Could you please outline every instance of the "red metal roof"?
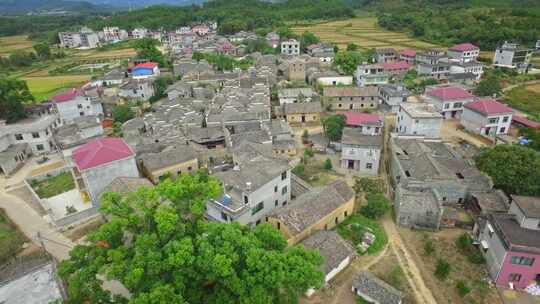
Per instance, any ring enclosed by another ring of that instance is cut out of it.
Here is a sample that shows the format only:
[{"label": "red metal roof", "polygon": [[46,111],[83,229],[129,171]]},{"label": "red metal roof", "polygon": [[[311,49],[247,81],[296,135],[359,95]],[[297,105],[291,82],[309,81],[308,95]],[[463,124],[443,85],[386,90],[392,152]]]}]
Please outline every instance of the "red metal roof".
[{"label": "red metal roof", "polygon": [[308,46],[307,49],[312,50],[320,47],[320,44],[312,44]]},{"label": "red metal roof", "polygon": [[511,108],[495,100],[490,98],[480,99],[476,101],[465,104],[463,107],[468,108],[487,115],[495,114],[512,113],[513,111]]},{"label": "red metal roof", "polygon": [[512,118],[512,122],[515,123],[522,125],[528,128],[539,129],[540,131],[540,123],[538,122],[532,121],[526,118],[526,117],[514,115]]},{"label": "red metal roof", "polygon": [[408,69],[412,66],[410,64],[405,61],[399,61],[397,62],[383,63],[382,65],[384,70],[397,70]]},{"label": "red metal roof", "polygon": [[72,154],[73,159],[76,165],[79,170],[85,170],[132,156],[134,154],[130,147],[120,138],[102,138],[89,142],[74,150]]},{"label": "red metal roof", "polygon": [[382,125],[382,118],[381,116],[377,114],[373,114],[357,112],[345,112],[344,114],[346,117],[346,124],[350,126],[358,126],[367,124],[374,125]]},{"label": "red metal roof", "polygon": [[435,88],[427,92],[427,95],[430,95],[444,101],[449,100],[469,98],[473,98],[473,95],[464,89],[459,87],[442,87],[438,88]]},{"label": "red metal roof", "polygon": [[146,63],[142,63],[135,66],[134,68],[146,68],[153,69],[158,66],[158,63],[152,62],[144,62]]},{"label": "red metal roof", "polygon": [[463,52],[464,51],[469,51],[473,50],[478,49],[478,47],[470,43],[463,43],[461,44],[457,44],[450,48],[450,50],[455,51]]},{"label": "red metal roof", "polygon": [[400,55],[402,55],[408,57],[415,57],[416,55],[416,51],[411,49],[404,49],[400,51]]},{"label": "red metal roof", "polygon": [[72,89],[52,97],[49,99],[54,103],[59,103],[69,101],[73,99],[78,96],[84,96],[84,93],[82,89],[72,88]]}]

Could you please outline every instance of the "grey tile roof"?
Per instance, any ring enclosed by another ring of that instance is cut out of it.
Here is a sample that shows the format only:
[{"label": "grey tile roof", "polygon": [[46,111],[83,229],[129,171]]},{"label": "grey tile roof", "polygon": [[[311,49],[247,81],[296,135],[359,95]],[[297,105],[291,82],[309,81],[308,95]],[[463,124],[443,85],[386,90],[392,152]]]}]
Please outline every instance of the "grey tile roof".
[{"label": "grey tile roof", "polygon": [[524,196],[515,195],[511,195],[513,202],[515,202],[518,207],[519,207],[526,217],[540,219],[540,197]]},{"label": "grey tile roof", "polygon": [[136,158],[142,161],[144,166],[151,171],[157,170],[196,159],[197,159],[197,155],[194,149],[187,145],[179,145],[172,147],[158,153],[145,153]]},{"label": "grey tile roof", "polygon": [[287,206],[276,210],[271,215],[280,220],[283,224],[287,226],[290,232],[295,235],[314,224],[351,199],[355,194],[351,187],[347,185],[345,181],[339,180],[327,186],[323,187],[314,188],[310,191],[303,194],[296,198],[296,200]]},{"label": "grey tile roof", "polygon": [[351,258],[356,256],[356,250],[335,231],[318,231],[313,234],[301,242],[301,243],[305,248],[319,251],[324,260],[323,270],[325,274],[328,274],[347,258]]},{"label": "grey tile roof", "polygon": [[305,88],[290,88],[282,89],[278,91],[278,97],[281,98],[293,98],[297,97],[301,94],[305,97],[311,97],[316,94],[315,93],[312,88],[309,87]]},{"label": "grey tile roof", "polygon": [[382,140],[383,140],[381,135],[375,136],[367,135],[363,134],[358,128],[347,128],[347,127],[343,129],[342,138],[342,144],[359,146],[368,147],[376,147],[380,148],[382,145]]},{"label": "grey tile roof", "polygon": [[33,132],[42,131],[52,126],[52,125],[58,117],[55,113],[54,115],[47,115],[37,118],[30,118],[19,121],[15,123],[5,125],[0,127],[0,137],[6,134],[27,133]]},{"label": "grey tile roof", "polygon": [[322,107],[320,103],[321,102],[305,102],[301,103],[292,103],[284,104],[281,109],[284,114],[293,114],[314,113],[321,113],[322,111]]},{"label": "grey tile roof", "polygon": [[401,303],[403,296],[401,292],[385,282],[375,276],[371,273],[367,271],[361,271],[355,276],[351,285],[355,288],[361,293],[382,304],[397,304]]},{"label": "grey tile roof", "polygon": [[365,97],[378,96],[378,87],[368,86],[366,87],[330,87],[324,88],[324,96],[329,97]]},{"label": "grey tile roof", "polygon": [[494,189],[494,190],[487,192],[474,192],[470,195],[476,199],[481,209],[482,213],[501,212],[506,212],[509,207],[509,198],[505,195],[503,191]]}]

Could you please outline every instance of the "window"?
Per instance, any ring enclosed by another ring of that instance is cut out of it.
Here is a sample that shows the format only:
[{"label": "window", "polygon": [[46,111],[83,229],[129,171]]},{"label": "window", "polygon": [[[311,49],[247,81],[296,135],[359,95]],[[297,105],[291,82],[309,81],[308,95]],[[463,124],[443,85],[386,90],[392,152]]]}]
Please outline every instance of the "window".
[{"label": "window", "polygon": [[15,139],[18,140],[23,140],[23,135],[21,134],[15,134]]},{"label": "window", "polygon": [[35,138],[39,138],[40,136],[38,132],[32,132],[32,137]]},{"label": "window", "polygon": [[228,215],[226,213],[222,212],[221,213],[221,219],[225,221],[228,221]]},{"label": "window", "polygon": [[258,225],[262,222],[261,221],[260,219],[256,221],[256,225]]},{"label": "window", "polygon": [[348,216],[348,212],[346,211],[344,211],[344,217],[347,217]]},{"label": "window", "polygon": [[284,186],[282,189],[281,193],[283,194],[281,195],[285,195],[287,192],[288,191],[287,186]]},{"label": "window", "polygon": [[419,120],[417,119],[416,118],[415,123],[419,123]]},{"label": "window", "polygon": [[508,116],[504,116],[502,122],[504,123],[508,122],[509,118]]},{"label": "window", "polygon": [[338,224],[339,220],[337,216],[335,219],[335,224]]},{"label": "window", "polygon": [[277,184],[274,188],[274,192],[277,193],[278,192],[278,188]]},{"label": "window", "polygon": [[286,171],[282,173],[281,176],[281,180],[285,180],[287,177],[287,171]]},{"label": "window", "polygon": [[504,133],[506,130],[506,128],[505,127],[501,127],[499,131],[500,133]]},{"label": "window", "polygon": [[84,112],[80,112],[80,114],[79,112],[80,116],[84,116]]},{"label": "window", "polygon": [[249,200],[247,195],[244,195],[244,204],[248,204],[249,202]]},{"label": "window", "polygon": [[275,205],[277,208],[278,204],[278,200],[275,200]]},{"label": "window", "polygon": [[366,163],[366,169],[372,169],[372,163]]},{"label": "window", "polygon": [[80,104],[78,104],[77,107],[78,109],[82,109],[84,107]]},{"label": "window", "polygon": [[458,108],[462,107],[463,104],[460,102],[456,103],[454,103],[453,106],[453,108]]},{"label": "window", "polygon": [[447,102],[444,106],[445,109],[449,109],[450,108],[450,104],[448,103]]},{"label": "window", "polygon": [[521,256],[512,256],[511,259],[511,264],[521,265],[532,266],[535,260],[534,258],[525,257]]},{"label": "window", "polygon": [[287,205],[287,201],[283,201],[282,206],[283,206]]},{"label": "window", "polygon": [[252,209],[251,214],[253,215],[257,213],[263,209],[264,209],[264,202],[262,202],[258,203],[255,207],[255,208]]},{"label": "window", "polygon": [[43,151],[44,149],[44,148],[43,144],[38,144],[37,146],[36,144],[36,149],[39,151]]},{"label": "window", "polygon": [[489,124],[494,124],[498,122],[498,117],[494,118],[490,118],[488,121]]},{"label": "window", "polygon": [[190,165],[188,168],[188,171],[191,171],[192,169],[192,167]]},{"label": "window", "polygon": [[509,282],[519,282],[521,278],[521,274],[513,273],[512,272],[509,276]]},{"label": "window", "polygon": [[278,221],[277,225],[277,229],[280,230],[280,224]]}]

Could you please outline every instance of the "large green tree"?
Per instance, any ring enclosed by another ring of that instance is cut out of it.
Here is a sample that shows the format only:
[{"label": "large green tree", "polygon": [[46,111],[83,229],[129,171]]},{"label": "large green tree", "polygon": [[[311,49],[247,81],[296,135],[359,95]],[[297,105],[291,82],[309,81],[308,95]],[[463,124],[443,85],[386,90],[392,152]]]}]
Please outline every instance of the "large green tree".
[{"label": "large green tree", "polygon": [[540,195],[540,153],[530,148],[517,145],[498,145],[481,153],[476,159],[476,163],[478,168],[490,176],[493,180],[495,187],[499,188],[510,194],[527,195]]},{"label": "large green tree", "polygon": [[500,82],[497,78],[493,77],[488,78],[480,81],[478,85],[475,90],[475,94],[478,96],[490,96],[497,95],[501,92],[502,88]]},{"label": "large green tree", "polygon": [[8,122],[14,122],[25,117],[24,104],[35,100],[34,98],[28,89],[26,82],[22,80],[11,79],[2,77],[0,80],[0,119],[5,120]]},{"label": "large green tree", "polygon": [[146,59],[151,61],[158,62],[162,66],[166,65],[166,61],[162,53],[158,50],[157,46],[160,44],[159,41],[151,38],[142,38],[144,39],[137,40],[134,47],[137,52],[137,56],[141,59]]},{"label": "large green tree", "polygon": [[342,132],[346,124],[346,117],[343,115],[337,114],[339,115],[333,115],[326,118],[323,122],[324,129],[326,134],[331,141],[337,141],[341,140],[342,134]]},{"label": "large green tree", "polygon": [[52,55],[51,50],[49,44],[45,43],[40,43],[33,46],[34,49],[38,58],[43,59],[49,59],[51,56]]},{"label": "large green tree", "polygon": [[289,247],[280,232],[265,223],[252,228],[233,223],[225,224],[204,220],[205,204],[209,199],[220,197],[222,188],[217,180],[201,171],[191,175],[182,175],[175,180],[165,180],[153,188],[141,188],[137,192],[123,196],[116,193],[107,193],[103,195],[102,211],[110,220],[88,236],[88,244],[76,246],[70,254],[70,259],[61,263],[58,274],[68,282],[69,303],[112,303],[109,292],[102,289],[100,278],[120,281],[130,292],[130,299],[122,299],[117,302],[142,303],[294,303],[307,288],[320,285],[324,277],[319,268],[323,260],[317,252],[305,250],[302,246]]},{"label": "large green tree", "polygon": [[113,118],[114,122],[123,123],[135,117],[135,114],[129,105],[118,105],[113,108],[112,113]]}]

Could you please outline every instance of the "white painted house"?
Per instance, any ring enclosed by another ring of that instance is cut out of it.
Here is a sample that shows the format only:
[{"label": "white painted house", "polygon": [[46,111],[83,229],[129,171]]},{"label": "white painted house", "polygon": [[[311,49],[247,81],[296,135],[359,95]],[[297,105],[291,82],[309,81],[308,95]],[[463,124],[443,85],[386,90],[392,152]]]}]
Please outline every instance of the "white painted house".
[{"label": "white painted house", "polygon": [[288,55],[299,55],[300,53],[300,42],[295,39],[289,39],[281,42],[281,54]]},{"label": "white painted house", "polygon": [[449,48],[447,53],[451,60],[454,60],[462,62],[471,62],[476,60],[480,53],[480,48],[473,44],[469,43],[458,44],[453,46]]},{"label": "white painted house", "polygon": [[520,73],[527,72],[533,54],[532,49],[523,48],[518,44],[505,42],[503,45],[498,47],[495,52],[493,60],[493,65],[497,67],[502,67],[506,68],[515,69]]},{"label": "white painted house", "polygon": [[351,128],[345,127],[343,131],[341,143],[342,147],[341,160],[341,168],[351,170],[354,174],[376,176],[378,172],[380,160],[380,156],[382,147],[382,135],[377,135],[373,136],[363,134],[362,130],[355,128]]},{"label": "white painted house", "polygon": [[459,61],[457,62],[451,62],[450,69],[450,74],[458,74],[471,73],[475,75],[476,76],[476,80],[480,80],[483,74],[483,64],[477,61]]},{"label": "white painted house", "polygon": [[504,134],[507,134],[512,121],[513,110],[505,105],[490,98],[481,99],[468,103],[464,106],[463,114],[461,117],[461,124],[469,131],[485,136],[492,136]]},{"label": "white painted house", "polygon": [[401,135],[422,135],[428,138],[439,138],[442,124],[442,115],[436,111],[433,105],[425,103],[402,103],[396,117],[397,123],[395,132]]},{"label": "white painted house", "polygon": [[384,67],[380,64],[370,64],[364,63],[357,66],[355,74],[356,81],[358,86],[361,87],[371,85],[378,85],[387,84],[389,81],[389,74],[385,72]]},{"label": "white painted house", "polygon": [[448,86],[442,86],[426,87],[425,96],[426,102],[434,105],[436,110],[442,114],[443,118],[447,119],[452,118],[459,118],[463,110],[463,105],[474,100],[474,95],[464,88],[456,85],[452,85]]},{"label": "white painted house", "polygon": [[83,116],[96,116],[101,117],[103,114],[103,108],[101,103],[87,96],[86,95],[83,89],[73,88],[65,92],[52,97],[50,99],[51,104],[55,107],[56,111],[59,115],[63,123],[72,123],[75,118]]}]

